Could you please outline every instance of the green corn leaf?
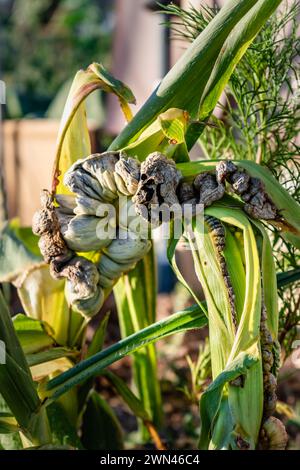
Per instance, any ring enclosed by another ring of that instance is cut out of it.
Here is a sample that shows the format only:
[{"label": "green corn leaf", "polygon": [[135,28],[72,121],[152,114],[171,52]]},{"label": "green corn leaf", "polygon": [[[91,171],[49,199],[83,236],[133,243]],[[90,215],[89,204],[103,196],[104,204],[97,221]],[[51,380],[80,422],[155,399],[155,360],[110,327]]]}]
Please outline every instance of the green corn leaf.
[{"label": "green corn leaf", "polygon": [[23,449],[23,446],[19,432],[15,433],[7,434],[0,434],[0,450],[19,450]]},{"label": "green corn leaf", "polygon": [[39,320],[46,321],[54,331],[55,339],[61,344],[73,345],[74,340],[80,341],[80,336],[78,339],[78,332],[82,327],[82,317],[78,314],[69,309],[64,294],[64,281],[56,281],[50,276],[49,269],[42,260],[39,252],[38,243],[38,239],[29,228],[21,228],[16,220],[14,220],[4,225],[0,239],[0,281],[13,281],[18,288],[18,293],[24,309],[29,316]]},{"label": "green corn leaf", "polygon": [[[54,171],[53,176],[52,188],[61,194],[72,194],[63,184],[63,176],[70,166],[78,159],[82,158],[91,154],[91,143],[88,129],[85,106],[83,101],[76,110],[72,119],[68,124],[67,128],[63,130],[61,140],[58,145],[57,162],[57,166]],[[70,95],[72,96],[74,92],[71,87]],[[65,105],[68,106],[68,100]]]},{"label": "green corn leaf", "polygon": [[[74,363],[71,358],[77,357],[75,353],[70,355],[66,352],[64,348],[60,349],[59,347],[57,354],[56,353],[55,348],[53,353],[45,354],[48,351],[44,351],[40,353],[36,353],[36,358],[35,355],[28,355],[27,359],[30,364],[32,376],[33,376],[36,382],[40,382],[56,376],[66,370],[72,367]],[[44,361],[46,360],[48,355],[48,360]]]},{"label": "green corn leaf", "polygon": [[[212,436],[214,424],[217,418],[220,409],[223,391],[224,388],[227,383],[242,375],[247,375],[248,371],[257,361],[257,357],[245,352],[241,352],[232,362],[227,365],[223,372],[220,373],[201,396],[200,404],[201,426],[201,431],[199,445],[199,449],[208,449],[210,440]],[[212,443],[216,445],[218,443]]]},{"label": "green corn leaf", "polygon": [[[78,396],[77,389],[73,388],[61,397],[54,403],[58,403],[63,410],[65,416],[70,424],[73,428],[77,429],[78,424],[80,423],[79,419],[80,419],[78,403]],[[70,361],[69,368],[72,364]],[[57,375],[57,370],[54,375]]]},{"label": "green corn leaf", "polygon": [[[119,283],[123,283],[123,287],[115,289],[115,296],[118,308],[120,323],[123,323],[121,330],[123,337],[128,336],[142,329],[155,322],[156,310],[156,272],[153,248],[142,260],[138,262],[135,268],[127,274],[123,276]],[[157,363],[155,347],[152,343],[146,348],[135,353],[133,366],[135,383],[137,387],[139,396],[152,421],[158,426],[162,423],[162,409],[160,389],[157,373]],[[122,319],[127,316],[126,324]]]},{"label": "green corn leaf", "polygon": [[201,98],[200,105],[199,120],[206,120],[214,109],[234,69],[259,31],[271,15],[275,10],[282,0],[259,0],[244,16],[236,25],[232,30],[224,43],[219,55],[215,63],[207,84]]},{"label": "green corn leaf", "polygon": [[186,110],[191,114],[192,118],[196,117],[201,96],[219,53],[226,39],[236,24],[251,8],[255,4],[257,0],[228,0],[224,6],[187,50],[185,53],[166,76],[144,105],[122,132],[114,141],[109,149],[113,150],[117,150],[122,148],[135,140],[141,133],[150,124],[163,112],[170,108],[175,107]]},{"label": "green corn leaf", "polygon": [[133,330],[132,318],[130,317],[130,313],[129,309],[128,300],[126,296],[126,287],[125,278],[126,277],[122,276],[118,281],[114,287],[113,291],[118,313],[119,327],[120,327],[121,337],[124,338],[129,335]]},{"label": "green corn leaf", "polygon": [[[240,209],[236,209],[224,207],[224,203],[217,203],[207,209],[207,213],[220,219],[221,221],[234,226],[241,230],[243,234],[242,246],[244,251],[246,282],[246,287],[243,308],[241,313],[237,331],[230,352],[229,357],[226,358],[228,363],[232,362],[242,352],[251,351],[254,356],[260,359],[260,349],[259,345],[260,337],[261,299],[261,269],[258,250],[255,235],[251,223],[248,218]],[[261,366],[261,359],[253,367],[250,372],[243,388],[239,387],[230,387],[229,392],[229,404],[231,411],[235,418],[236,425],[243,430],[249,441],[251,447],[255,446],[257,441],[262,417],[263,405],[263,382]],[[232,286],[236,289],[236,284]]]},{"label": "green corn leaf", "polygon": [[187,179],[190,178],[194,177],[199,174],[205,172],[214,171],[218,162],[217,160],[205,160],[201,161],[199,160],[195,160],[197,161],[193,161],[181,163],[177,163],[177,167],[180,172],[181,172],[183,177]]},{"label": "green corn leaf", "polygon": [[162,129],[165,135],[169,140],[173,141],[177,144],[185,143],[185,135],[187,127],[188,118],[189,118],[188,114],[183,111],[179,110],[179,112],[173,116],[169,115],[171,110],[168,111],[160,115],[158,119],[160,123]]},{"label": "green corn leaf", "polygon": [[235,286],[235,302],[237,317],[237,321],[240,321],[243,310],[246,288],[246,276],[244,266],[244,253],[241,249],[241,243],[238,237],[240,233],[237,234],[233,233],[226,226],[226,234],[225,241],[226,245],[223,253],[227,266],[228,271],[233,285]]},{"label": "green corn leaf", "polygon": [[[153,248],[137,265],[136,268],[129,272],[124,278],[126,295],[130,311],[130,318],[132,319],[133,331],[139,331],[155,321],[156,309],[155,311],[156,301],[156,271]],[[129,284],[130,288],[126,288]]]},{"label": "green corn leaf", "polygon": [[245,254],[246,286],[244,306],[239,326],[231,353],[231,361],[241,350],[245,350],[255,344],[259,336],[261,305],[260,270],[260,265],[256,242],[255,235],[252,229],[251,224],[246,215],[238,209],[228,208],[224,207],[221,203],[216,203],[205,212],[218,218],[224,222],[235,226],[243,231],[243,242]]},{"label": "green corn leaf", "polygon": [[[228,404],[223,400],[221,416],[214,422],[215,433],[210,436],[215,440],[210,442],[211,448],[221,448],[224,444],[225,437],[222,430],[232,424],[232,429],[243,429],[243,436],[252,448],[256,444],[261,423],[262,415],[263,398],[262,375],[259,344],[260,338],[261,300],[260,273],[260,261],[254,232],[250,221],[238,205],[230,208],[225,201],[215,203],[210,207],[205,209],[205,213],[222,221],[226,230],[226,244],[223,254],[225,260],[229,262],[227,268],[230,274],[236,269],[237,271],[230,279],[233,288],[237,295],[238,303],[235,299],[235,305],[238,315],[238,324],[236,333],[232,328],[227,291],[218,259],[217,251],[214,247],[215,239],[206,228],[208,222],[204,221],[204,226],[196,220],[193,225],[193,230],[195,238],[195,243],[188,232],[193,255],[196,273],[202,285],[207,303],[210,337],[213,378],[215,379],[242,353],[246,351],[257,358],[257,362],[249,372],[244,387],[230,387],[227,393]],[[239,255],[236,267],[229,261],[235,254]],[[235,235],[236,228],[241,236]],[[227,231],[231,225],[231,232]]]},{"label": "green corn leaf", "polygon": [[[222,274],[220,270],[216,252],[212,238],[210,237],[207,225],[193,221],[193,235],[196,239],[194,244],[190,233],[187,234],[191,245],[196,274],[203,288],[207,304],[207,308],[209,323],[209,329],[211,349],[212,373],[214,379],[224,368],[231,349],[234,338],[234,329],[227,291]],[[219,347],[213,347],[216,343]]]},{"label": "green corn leaf", "polygon": [[123,435],[120,424],[115,414],[111,408],[107,403],[97,392],[93,391],[90,396],[83,417],[81,441],[85,449],[92,450],[118,450],[123,449]]},{"label": "green corn leaf", "polygon": [[9,417],[5,417],[1,415],[0,416],[0,435],[3,434],[9,434],[19,432],[20,430],[19,426],[18,426],[16,421],[15,418]]},{"label": "green corn leaf", "polygon": [[38,248],[38,237],[32,234],[31,229],[25,228],[21,228],[17,220],[13,220],[10,222],[5,222],[1,228],[0,239],[0,283],[9,282],[16,278],[21,273],[25,270],[29,269],[33,266],[40,264],[43,261]]},{"label": "green corn leaf", "polygon": [[32,417],[38,410],[40,406],[40,402],[31,377],[19,366],[9,353],[6,353],[6,363],[0,365],[0,392],[20,425],[25,429],[29,429]]},{"label": "green corn leaf", "polygon": [[51,442],[53,446],[70,446],[77,449],[82,449],[83,447],[77,434],[76,427],[71,424],[66,414],[64,409],[59,402],[55,402],[47,407],[47,413],[48,415],[51,433]]},{"label": "green corn leaf", "polygon": [[101,82],[101,89],[106,92],[115,94],[118,98],[123,112],[128,122],[131,118],[131,111],[128,104],[135,104],[136,100],[132,92],[124,83],[117,79],[112,76],[105,68],[102,64],[94,63],[89,66],[89,68]]},{"label": "green corn leaf", "polygon": [[104,369],[111,364],[149,344],[157,341],[173,334],[183,332],[190,329],[201,328],[207,324],[206,316],[202,312],[198,305],[194,306],[172,315],[165,319],[155,323],[132,335],[121,340],[117,343],[78,364],[74,367],[53,379],[47,384],[43,393],[46,395],[60,396],[74,386],[85,381],[88,378],[98,375]]},{"label": "green corn leaf", "polygon": [[74,350],[61,347],[54,347],[44,351],[34,352],[36,353],[30,353],[26,354],[26,359],[29,367],[31,367],[53,361],[57,359],[64,358],[69,358],[75,360],[79,354],[78,350]]},{"label": "green corn leaf", "polygon": [[139,418],[144,421],[152,421],[148,413],[145,409],[141,400],[136,396],[122,379],[115,374],[109,371],[105,371],[104,374],[112,384],[115,388],[118,393],[122,398],[129,408],[137,418]]},{"label": "green corn leaf", "polygon": [[263,298],[267,313],[267,325],[274,341],[277,340],[278,334],[278,327],[279,317],[278,306],[277,283],[276,270],[272,247],[270,240],[267,233],[262,224],[258,221],[254,221],[252,222],[259,231],[262,237],[262,243],[260,256],[261,258],[261,267],[263,291]]},{"label": "green corn leaf", "polygon": [[110,315],[110,312],[107,312],[102,320],[99,325],[96,331],[88,348],[87,355],[87,357],[90,357],[98,352],[102,350],[104,344],[105,336]]},{"label": "green corn leaf", "polygon": [[175,274],[177,278],[186,288],[191,295],[193,297],[204,314],[207,315],[207,312],[204,306],[203,302],[200,301],[195,293],[188,283],[186,282],[179,269],[176,261],[176,257],[175,253],[179,240],[174,237],[174,226],[172,221],[170,227],[170,237],[168,242],[167,253],[167,257],[169,262],[172,267]]},{"label": "green corn leaf", "polygon": [[81,339],[77,332],[82,332],[83,320],[81,315],[69,308],[64,294],[65,282],[62,280],[56,280],[51,277],[48,265],[44,264],[32,269],[17,281],[18,294],[26,314],[30,317],[47,323],[53,331],[53,336],[56,342],[60,345],[74,347]]},{"label": "green corn leaf", "polygon": [[5,402],[20,426],[33,442],[40,443],[48,442],[49,438],[49,432],[48,423],[44,408],[42,407],[23,351],[17,337],[11,318],[10,313],[4,301],[1,291],[0,292],[0,338],[6,346],[5,363],[0,365],[0,392]]},{"label": "green corn leaf", "polygon": [[144,406],[141,400],[136,396],[122,379],[115,374],[107,370],[104,373],[105,377],[110,381],[118,393],[129,408],[132,411],[136,418],[140,419],[148,432],[151,436],[155,444],[156,448],[161,450],[165,448],[164,447],[160,440],[157,432],[151,420],[151,418]]},{"label": "green corn leaf", "polygon": [[292,283],[297,282],[300,278],[300,268],[295,268],[297,269],[293,269],[286,272],[278,273],[277,276],[277,284],[278,288],[282,288]]},{"label": "green corn leaf", "polygon": [[51,335],[53,333],[50,328],[46,323],[36,319],[30,318],[23,314],[19,314],[13,317],[13,324],[22,348],[25,354],[31,354],[49,348],[56,343]]},{"label": "green corn leaf", "polygon": [[101,64],[93,63],[85,70],[80,70],[76,75],[73,81],[65,106],[60,126],[57,142],[57,147],[53,170],[52,181],[52,187],[53,191],[57,190],[60,193],[66,193],[67,190],[62,183],[62,178],[66,170],[78,159],[91,154],[91,146],[88,132],[84,101],[90,93],[97,89],[101,89],[107,92],[113,93],[118,97],[122,109],[127,120],[131,119],[131,112],[128,103],[134,103],[135,99],[130,89],[121,82],[110,75],[109,73]]},{"label": "green corn leaf", "polygon": [[29,446],[27,445],[24,449],[24,450],[29,451],[66,451],[75,450],[77,449],[71,446],[56,445],[48,444],[44,444],[46,445],[36,446]]},{"label": "green corn leaf", "polygon": [[[110,312],[107,312],[101,321],[96,330],[89,346],[87,350],[86,359],[100,352],[103,348],[106,333],[109,319],[110,315]],[[78,392],[78,405],[81,415],[84,410],[85,404],[86,406],[86,401],[89,395],[91,390],[94,386],[94,381],[93,377],[87,380],[79,387]]]}]

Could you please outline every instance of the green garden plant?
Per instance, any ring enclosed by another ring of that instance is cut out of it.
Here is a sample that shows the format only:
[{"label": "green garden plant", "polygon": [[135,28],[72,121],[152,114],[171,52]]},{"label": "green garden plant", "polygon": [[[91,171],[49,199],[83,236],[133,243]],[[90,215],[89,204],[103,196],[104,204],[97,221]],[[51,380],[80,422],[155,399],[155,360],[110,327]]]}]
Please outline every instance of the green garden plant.
[{"label": "green garden plant", "polygon": [[[6,344],[6,364],[0,365],[1,380],[0,445],[5,448],[51,448],[120,449],[124,444],[118,419],[95,385],[95,377],[105,376],[140,422],[141,440],[151,439],[158,450],[165,447],[158,434],[163,422],[162,399],[158,375],[155,342],[170,335],[208,326],[212,383],[201,391],[199,449],[285,449],[288,436],[281,421],[274,416],[276,408],[276,386],[280,357],[277,279],[281,289],[299,279],[299,270],[277,273],[274,261],[274,238],[299,249],[300,241],[300,206],[283,182],[275,177],[265,165],[270,155],[279,158],[279,149],[268,138],[269,113],[256,102],[261,126],[255,140],[250,140],[250,116],[236,128],[241,132],[233,137],[231,130],[211,116],[225,88],[231,90],[240,109],[244,111],[245,90],[238,94],[237,85],[244,75],[246,84],[251,84],[247,67],[257,40],[276,23],[274,12],[281,2],[277,0],[228,0],[220,11],[190,14],[174,9],[182,19],[192,25],[195,38],[185,53],[134,117],[130,108],[135,96],[125,85],[111,76],[103,66],[95,63],[75,75],[62,117],[53,169],[51,190],[42,192],[41,209],[33,219],[33,233],[13,221],[2,227],[0,281],[14,283],[26,314],[12,318],[1,293],[0,339]],[[167,254],[178,280],[182,282],[195,300],[195,305],[156,322],[155,255],[151,238],[152,229],[162,222],[157,206],[172,212]],[[92,155],[85,114],[85,98],[97,89],[112,93],[118,98],[128,124],[105,153]],[[113,289],[117,305],[122,339],[108,348],[103,348],[109,314],[102,319],[89,344],[86,335],[88,325]],[[176,263],[176,248],[180,240],[191,250],[196,274],[206,299],[199,298],[183,277]],[[133,355],[133,390],[109,369],[110,365],[129,354]],[[187,205],[191,210],[189,218],[178,217],[173,209],[183,210]],[[196,161],[190,161],[190,150],[196,144],[200,156]],[[293,161],[290,139],[286,139],[285,150],[289,149],[289,160]],[[226,112],[232,117],[240,115],[229,107]],[[269,73],[273,65],[271,61],[266,68]],[[263,97],[259,103],[272,102]]]}]

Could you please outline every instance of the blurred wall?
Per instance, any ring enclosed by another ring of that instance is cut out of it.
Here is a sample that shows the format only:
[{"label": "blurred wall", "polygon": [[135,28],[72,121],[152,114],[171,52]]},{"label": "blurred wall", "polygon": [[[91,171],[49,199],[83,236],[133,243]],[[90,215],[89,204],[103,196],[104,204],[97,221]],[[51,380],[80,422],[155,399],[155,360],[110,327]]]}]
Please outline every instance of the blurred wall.
[{"label": "blurred wall", "polygon": [[[3,129],[4,142],[3,143],[3,154],[5,186],[9,218],[18,217],[23,225],[31,225],[34,212],[40,208],[40,194],[42,189],[50,189],[52,170],[56,146],[56,141],[59,125],[59,120],[41,119],[25,119],[23,120],[8,120],[4,122]],[[96,144],[98,127],[94,122],[89,122],[89,129],[91,140],[92,150],[96,152]]]},{"label": "blurred wall", "polygon": [[[146,7],[146,0],[116,0],[116,21],[112,57],[112,72],[114,76],[123,81],[132,89],[137,101],[137,106],[132,107],[135,113],[157,85],[162,76],[163,64],[162,42],[163,40],[162,16],[154,13]],[[108,96],[108,110],[106,130],[113,134],[118,134],[124,126],[124,119],[120,111],[118,102],[114,96]]]}]

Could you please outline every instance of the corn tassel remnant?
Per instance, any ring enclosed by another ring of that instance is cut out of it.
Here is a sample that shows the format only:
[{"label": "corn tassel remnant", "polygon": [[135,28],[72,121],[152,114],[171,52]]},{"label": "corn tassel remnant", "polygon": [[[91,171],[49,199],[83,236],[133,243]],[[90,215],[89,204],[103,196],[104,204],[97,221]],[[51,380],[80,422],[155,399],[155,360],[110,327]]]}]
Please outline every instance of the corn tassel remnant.
[{"label": "corn tassel remnant", "polygon": [[[233,287],[231,282],[230,277],[226,263],[225,259],[222,253],[225,247],[225,229],[222,223],[216,218],[211,216],[205,215],[204,218],[207,225],[213,238],[215,248],[217,253],[217,257],[220,268],[224,282],[227,291],[231,314],[232,321],[236,332],[237,330],[237,316],[235,304],[235,296]],[[240,383],[240,381],[234,383]]]}]

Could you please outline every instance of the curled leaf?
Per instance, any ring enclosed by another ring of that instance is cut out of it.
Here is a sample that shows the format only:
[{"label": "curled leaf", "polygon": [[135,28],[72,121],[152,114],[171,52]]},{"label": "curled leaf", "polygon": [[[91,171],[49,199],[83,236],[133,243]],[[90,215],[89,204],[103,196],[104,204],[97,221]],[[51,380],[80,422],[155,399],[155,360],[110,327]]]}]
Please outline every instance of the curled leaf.
[{"label": "curled leaf", "polygon": [[58,192],[63,193],[67,191],[62,184],[62,176],[69,167],[78,159],[91,153],[91,146],[88,132],[84,101],[90,93],[97,89],[101,89],[114,94],[118,97],[123,111],[127,120],[131,119],[131,112],[128,103],[135,103],[135,99],[130,89],[120,81],[114,78],[101,64],[93,63],[85,70],[80,70],[76,75],[73,81],[65,106],[60,125],[57,141],[56,155],[54,162],[52,178],[52,190],[54,194],[58,188]]}]

